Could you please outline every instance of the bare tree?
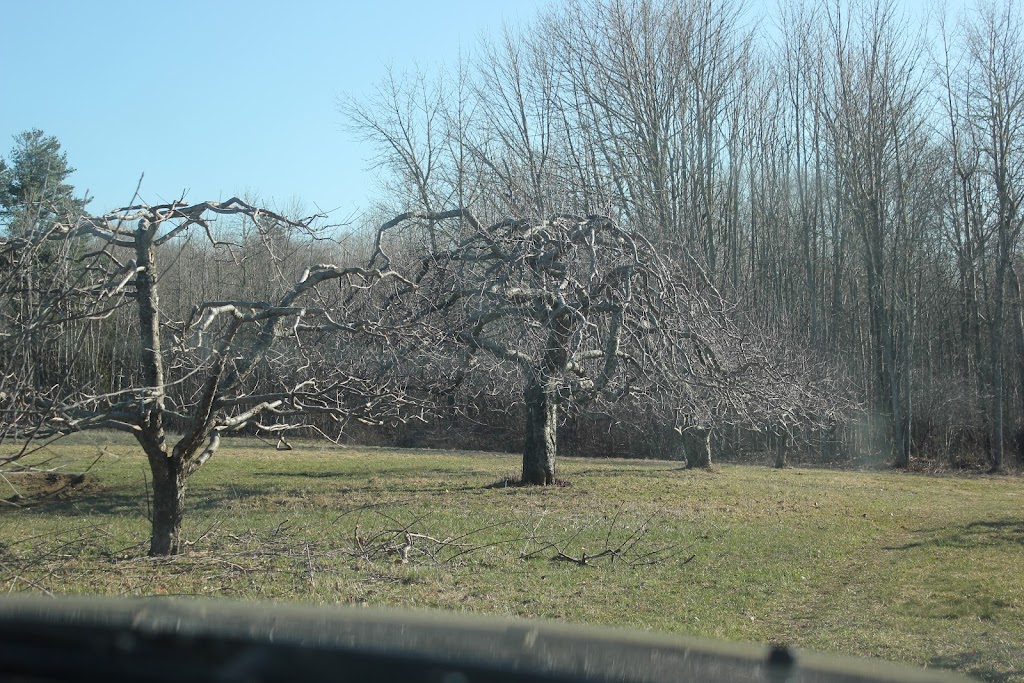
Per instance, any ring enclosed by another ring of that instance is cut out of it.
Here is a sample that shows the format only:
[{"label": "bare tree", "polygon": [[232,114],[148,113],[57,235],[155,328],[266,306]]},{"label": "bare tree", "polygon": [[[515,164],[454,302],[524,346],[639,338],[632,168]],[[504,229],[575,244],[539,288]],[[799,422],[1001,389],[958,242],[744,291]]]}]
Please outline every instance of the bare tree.
[{"label": "bare tree", "polygon": [[950,160],[948,213],[949,241],[955,252],[964,310],[963,317],[964,360],[977,379],[978,395],[987,397],[988,450],[993,471],[1003,468],[1008,409],[1005,405],[1013,383],[1007,381],[1007,323],[1016,317],[1017,349],[1024,348],[1018,295],[1018,316],[1007,315],[1007,287],[1020,291],[1014,267],[1023,220],[1020,211],[1024,181],[1020,170],[1024,146],[1024,30],[1014,3],[979,2],[974,10],[963,13],[957,31],[952,34],[942,22],[944,52],[940,60],[941,96],[948,124],[945,135]]},{"label": "bare tree", "polygon": [[[793,298],[789,249],[804,248],[797,262],[806,273],[805,296],[818,296],[818,270],[825,246],[813,237],[821,231],[822,178],[807,178],[816,188],[802,187],[803,206],[794,211],[788,203],[791,180],[778,173],[790,163],[780,158],[792,145],[773,118],[783,94],[753,59],[753,34],[744,24],[742,6],[730,0],[611,0],[593,3],[571,2],[544,13],[521,34],[507,29],[498,41],[486,43],[459,73],[470,73],[475,116],[464,125],[449,125],[442,143],[436,120],[461,121],[462,101],[445,116],[436,114],[444,99],[420,97],[422,80],[414,77],[406,87],[390,80],[380,89],[390,95],[361,103],[350,100],[342,110],[351,125],[379,144],[382,163],[404,189],[389,197],[394,215],[416,206],[402,233],[405,247],[415,250],[430,236],[433,254],[445,254],[465,240],[501,241],[506,235],[481,235],[506,222],[520,230],[572,232],[551,222],[605,216],[619,232],[644,239],[665,268],[667,279],[682,295],[715,312],[705,319],[725,321],[707,335],[718,354],[745,347],[735,358],[735,368],[745,367],[747,350],[771,367],[779,355],[771,344],[755,344],[745,327],[770,320],[775,334],[803,344],[809,335],[787,333],[797,321],[792,312],[809,310],[813,328],[817,308]],[[696,464],[709,464],[713,430],[741,421],[754,427],[752,403],[740,409],[729,404],[742,393],[737,384],[771,387],[768,377],[754,371],[759,362],[734,375],[707,365],[707,376],[696,383],[683,380],[669,391],[633,381],[631,397],[659,395],[667,407],[660,419],[701,444]],[[524,313],[507,304],[503,323],[490,322],[489,334],[504,334],[503,324],[519,335],[530,350],[517,361],[507,357],[487,372],[503,372],[532,363],[535,370],[522,376],[543,377],[540,349],[549,348],[545,323],[529,322],[532,338],[506,321]],[[465,201],[438,203],[447,185],[432,168],[460,167]],[[424,217],[452,205],[469,208],[485,228],[476,228],[460,213],[445,228]],[[459,273],[480,288],[486,268],[504,268],[474,256],[475,276],[466,265]],[[738,298],[752,315],[747,320],[723,301]],[[801,235],[788,229],[785,221],[799,210]],[[815,86],[804,83],[795,106],[802,106]],[[462,155],[443,160],[436,150],[458,150]],[[757,419],[783,420],[766,409]],[[428,186],[404,178],[432,178]],[[801,156],[795,164],[811,168],[811,162]],[[426,155],[424,141],[432,141],[434,152]],[[569,391],[558,379],[560,397]],[[687,353],[675,356],[683,366]]]},{"label": "bare tree", "polygon": [[[405,393],[379,374],[386,361],[387,335],[379,328],[372,288],[395,274],[382,269],[324,264],[305,268],[294,281],[261,300],[233,297],[202,301],[180,318],[169,317],[160,297],[162,270],[157,257],[172,244],[199,230],[211,247],[230,251],[233,245],[217,238],[212,223],[221,216],[243,217],[264,238],[273,230],[310,231],[311,220],[293,220],[235,199],[220,203],[135,205],[97,217],[85,217],[27,238],[0,240],[0,253],[14,261],[38,245],[88,239],[88,252],[73,262],[83,277],[71,282],[43,312],[50,317],[61,312],[84,322],[101,320],[124,308],[133,310],[138,369],[124,386],[112,391],[84,381],[42,386],[23,382],[5,400],[14,403],[3,416],[5,428],[16,436],[53,436],[93,429],[114,429],[134,435],[149,459],[153,485],[151,555],[177,554],[182,548],[181,528],[188,478],[215,454],[223,436],[242,429],[276,432],[294,427],[310,415],[378,420],[396,416]],[[349,354],[345,342],[359,336],[363,353]],[[172,444],[167,441],[171,430],[181,432]]]},{"label": "bare tree", "polygon": [[[522,483],[538,485],[554,484],[559,412],[630,400],[649,401],[671,419],[681,433],[701,433],[707,446],[711,428],[732,419],[754,424],[768,420],[799,420],[810,414],[811,387],[798,384],[807,378],[780,371],[766,347],[732,321],[730,308],[697,263],[672,262],[651,241],[603,216],[556,215],[544,220],[506,218],[486,226],[466,209],[443,212],[407,212],[384,224],[378,234],[382,241],[378,256],[386,269],[400,269],[412,286],[387,308],[399,317],[387,323],[397,328],[421,326],[416,338],[431,338],[433,352],[446,358],[435,366],[452,368],[450,386],[456,386],[467,373],[484,374],[495,384],[520,387],[525,413]],[[418,221],[433,224],[444,248],[388,256],[388,230],[415,230]],[[710,467],[710,450],[695,464]]]},{"label": "bare tree", "polygon": [[870,372],[873,404],[889,424],[891,453],[897,466],[907,466],[910,456],[909,429],[909,366],[906,358],[910,350],[913,297],[910,286],[923,220],[907,192],[913,160],[923,158],[923,120],[918,103],[922,87],[919,53],[902,35],[902,23],[893,3],[884,0],[846,5],[839,3],[829,12],[828,47],[832,54],[825,71],[826,92],[821,93],[841,207],[860,242],[869,334]]},{"label": "bare tree", "polygon": [[970,71],[965,90],[961,92],[971,122],[976,126],[982,172],[994,196],[995,278],[993,285],[993,301],[990,363],[992,403],[991,413],[992,427],[991,448],[992,468],[997,471],[1003,467],[1005,420],[1004,358],[1005,354],[1006,294],[1014,254],[1024,220],[1019,211],[1024,195],[1024,179],[1021,168],[1024,154],[1024,26],[1012,1],[999,6],[994,3],[982,3],[974,20],[968,22],[965,28],[966,55]]},{"label": "bare tree", "polygon": [[73,332],[72,321],[86,317],[104,315],[106,302],[96,296],[89,307],[72,306],[71,292],[79,288],[81,275],[64,266],[77,245],[65,240],[54,243],[32,241],[30,234],[51,234],[56,229],[55,224],[37,221],[31,229],[23,223],[21,234],[8,236],[5,249],[0,254],[0,391],[0,441],[7,449],[0,457],[0,469],[21,459],[31,449],[31,439],[17,438],[24,435],[19,408],[21,397],[39,386],[66,386],[70,381],[71,368],[65,363],[64,373],[43,359],[65,358],[82,338]]}]

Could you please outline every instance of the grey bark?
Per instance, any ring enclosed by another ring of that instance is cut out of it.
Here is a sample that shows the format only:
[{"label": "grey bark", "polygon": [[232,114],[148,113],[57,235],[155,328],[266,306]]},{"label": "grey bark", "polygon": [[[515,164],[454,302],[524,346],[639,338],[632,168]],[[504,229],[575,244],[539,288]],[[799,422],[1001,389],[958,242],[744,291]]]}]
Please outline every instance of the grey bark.
[{"label": "grey bark", "polygon": [[711,445],[712,430],[703,428],[690,428],[683,433],[684,447],[686,451],[688,470],[697,468],[708,469],[712,468]]},{"label": "grey bark", "polygon": [[154,454],[149,457],[152,472],[153,488],[152,524],[149,556],[165,556],[178,554],[183,548],[181,526],[184,514],[187,482],[181,471],[180,464],[176,458],[168,457],[164,454]]},{"label": "grey bark", "polygon": [[184,482],[179,461],[167,452],[164,425],[164,369],[161,349],[158,286],[158,271],[154,241],[157,224],[151,224],[143,218],[135,234],[136,261],[140,270],[136,278],[136,291],[140,328],[142,374],[148,396],[136,437],[148,457],[153,479],[153,514],[149,554],[153,556],[176,554],[180,549],[180,529],[184,508]]},{"label": "grey bark", "polygon": [[558,411],[557,398],[546,388],[543,379],[531,378],[528,382],[524,393],[526,408],[526,431],[522,465],[522,483],[529,485],[550,485],[554,483],[555,471],[555,459],[557,451],[557,435]]},{"label": "grey bark", "polygon": [[776,455],[775,468],[782,469],[787,467],[787,459],[789,444],[789,434],[784,428],[776,429],[775,437]]}]

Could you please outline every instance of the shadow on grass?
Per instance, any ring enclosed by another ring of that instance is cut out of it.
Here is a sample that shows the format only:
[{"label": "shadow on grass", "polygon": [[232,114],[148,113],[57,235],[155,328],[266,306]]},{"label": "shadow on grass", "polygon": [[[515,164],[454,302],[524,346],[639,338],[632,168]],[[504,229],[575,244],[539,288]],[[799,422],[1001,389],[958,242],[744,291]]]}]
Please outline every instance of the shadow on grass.
[{"label": "shadow on grass", "polygon": [[[279,477],[287,479],[337,479],[339,483],[333,491],[337,493],[371,493],[383,491],[398,493],[447,493],[453,491],[472,491],[480,489],[479,485],[462,483],[458,484],[433,481],[424,482],[422,486],[408,484],[410,473],[402,472],[398,473],[384,472],[372,477],[375,481],[375,486],[352,485],[354,481],[366,481],[365,475],[354,475],[350,472],[324,471],[311,473],[293,472],[262,472],[252,473],[252,477]],[[465,478],[472,474],[462,469],[435,468],[416,470],[414,474],[421,474],[427,477],[431,475],[445,475]],[[273,491],[279,493],[287,493],[279,488]]]},{"label": "shadow on grass", "polygon": [[104,488],[70,496],[55,498],[47,498],[34,502],[28,509],[44,512],[50,514],[70,517],[95,514],[102,515],[136,514],[140,512],[145,515],[146,503],[141,491],[137,493],[124,489],[114,489]]},{"label": "shadow on grass", "polygon": [[259,499],[270,500],[284,496],[298,495],[298,492],[271,486],[228,485],[218,489],[190,491],[186,496],[186,508],[197,510],[209,510],[224,507],[233,502],[248,499]]},{"label": "shadow on grass", "polygon": [[637,477],[657,478],[662,476],[667,472],[685,471],[687,468],[684,462],[681,466],[677,464],[665,467],[639,467],[635,469],[631,468],[592,468],[584,469],[572,472],[573,476],[615,476],[627,475]]},{"label": "shadow on grass", "polygon": [[[105,488],[67,497],[44,499],[32,505],[32,509],[50,514],[70,517],[92,515],[147,515],[147,507],[146,493],[143,489],[127,488]],[[249,498],[262,498],[267,499],[289,493],[278,488],[245,486],[231,486],[224,489],[187,491],[185,504],[187,510],[207,510],[221,507],[232,501]]]},{"label": "shadow on grass", "polygon": [[364,471],[340,471],[334,470],[309,472],[305,471],[266,471],[252,472],[250,476],[263,478],[276,477],[288,478],[321,479],[336,478],[340,480],[348,480],[364,478],[368,475],[378,478],[385,477],[398,477],[438,475],[463,476],[471,472],[465,468],[420,468],[412,466],[404,469],[386,469],[379,471],[368,470]]},{"label": "shadow on grass", "polygon": [[554,483],[549,486],[530,485],[522,482],[521,477],[514,475],[507,475],[495,481],[481,486],[468,487],[464,490],[484,490],[501,489],[518,488],[541,491],[550,488],[567,488],[572,486],[571,481],[560,478],[555,478]]},{"label": "shadow on grass", "polygon": [[882,548],[888,550],[907,550],[923,547],[946,547],[964,549],[987,547],[999,547],[1011,545],[1024,545],[1024,520],[994,520],[992,521],[979,521],[943,529],[938,529],[927,532],[931,537],[898,546],[890,546]]},{"label": "shadow on grass", "polygon": [[355,476],[351,471],[347,472],[331,471],[301,472],[262,471],[260,472],[252,472],[249,476],[264,478],[273,477],[292,478],[315,479],[325,479],[329,478],[346,479],[351,479]]},{"label": "shadow on grass", "polygon": [[929,668],[938,668],[960,672],[990,683],[1008,683],[1019,679],[1016,673],[1012,671],[1000,670],[979,665],[984,663],[984,658],[978,651],[971,650],[955,654],[936,657],[929,661]]},{"label": "shadow on grass", "polygon": [[[141,487],[101,488],[84,491],[76,491],[71,495],[41,499],[24,508],[4,508],[2,514],[18,514],[20,510],[32,510],[62,517],[107,516],[134,516],[145,517],[152,504],[147,502],[145,490]],[[264,501],[271,509],[283,500],[289,504],[301,501],[308,495],[308,491],[273,485],[269,480],[266,485],[228,484],[214,488],[198,487],[186,493],[185,507],[188,512],[206,512],[230,507],[232,503],[249,500]],[[336,494],[340,501],[348,494],[363,494],[372,493],[438,495],[454,491],[479,491],[483,486],[476,484],[442,485],[432,481],[422,486],[412,486],[403,481],[401,486],[389,486],[385,484],[383,488],[340,486],[333,490],[321,492],[328,495]]]}]

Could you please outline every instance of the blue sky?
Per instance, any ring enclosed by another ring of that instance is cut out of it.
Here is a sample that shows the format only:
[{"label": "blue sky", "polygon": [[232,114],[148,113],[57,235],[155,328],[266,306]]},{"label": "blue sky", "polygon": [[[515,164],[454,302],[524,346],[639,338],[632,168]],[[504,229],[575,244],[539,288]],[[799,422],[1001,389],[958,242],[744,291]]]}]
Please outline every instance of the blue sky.
[{"label": "blue sky", "polygon": [[[141,200],[154,204],[179,198],[184,191],[190,201],[215,200],[248,193],[277,208],[286,209],[298,198],[307,211],[328,210],[333,221],[343,221],[371,203],[377,185],[368,166],[372,151],[345,129],[336,105],[340,96],[368,97],[390,63],[398,72],[457,60],[459,52],[474,49],[482,33],[496,34],[504,22],[528,21],[548,0],[507,0],[315,2],[303,0],[191,1],[162,2],[99,0],[0,0],[0,79],[0,154],[7,155],[14,134],[35,127],[57,136],[77,171],[70,181],[95,198],[89,209],[97,214],[129,202],[142,173]],[[906,0],[908,10],[923,3]]]},{"label": "blue sky", "polygon": [[368,204],[376,187],[366,161],[373,153],[345,129],[336,104],[341,95],[368,96],[391,63],[397,71],[455,60],[460,52],[476,45],[481,32],[497,32],[504,21],[526,21],[545,3],[540,0],[485,0],[431,3],[400,0],[352,2],[283,0],[145,2],[48,0],[0,0],[0,155],[8,155],[15,133],[36,127],[58,137],[76,171],[70,182],[95,198],[89,208],[95,214],[128,203],[143,172],[142,199],[150,204],[177,199],[184,190],[190,200],[222,199],[249,192],[282,209],[299,197],[310,212],[318,207],[340,221]]}]

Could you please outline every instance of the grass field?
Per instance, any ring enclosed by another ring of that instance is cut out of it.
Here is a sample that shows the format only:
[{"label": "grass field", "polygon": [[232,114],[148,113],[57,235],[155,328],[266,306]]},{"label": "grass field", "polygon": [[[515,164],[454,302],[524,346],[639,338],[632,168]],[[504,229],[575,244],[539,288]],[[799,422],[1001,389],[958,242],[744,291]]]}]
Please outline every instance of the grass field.
[{"label": "grass field", "polygon": [[[502,487],[502,479],[517,472],[516,455],[304,446],[282,453],[254,441],[231,441],[194,477],[189,493],[185,535],[194,542],[185,555],[170,559],[147,559],[146,463],[140,453],[118,435],[62,444],[54,453],[74,471],[105,453],[84,483],[30,508],[0,508],[0,587],[7,591],[144,595],[197,595],[328,604],[386,605],[558,619],[746,641],[782,641],[809,649],[950,668],[992,681],[1024,681],[1024,488],[1018,478],[930,476],[896,473],[723,466],[712,472],[683,470],[673,462],[563,459],[559,474],[569,485],[542,489]],[[3,498],[34,483],[11,474]]]}]

